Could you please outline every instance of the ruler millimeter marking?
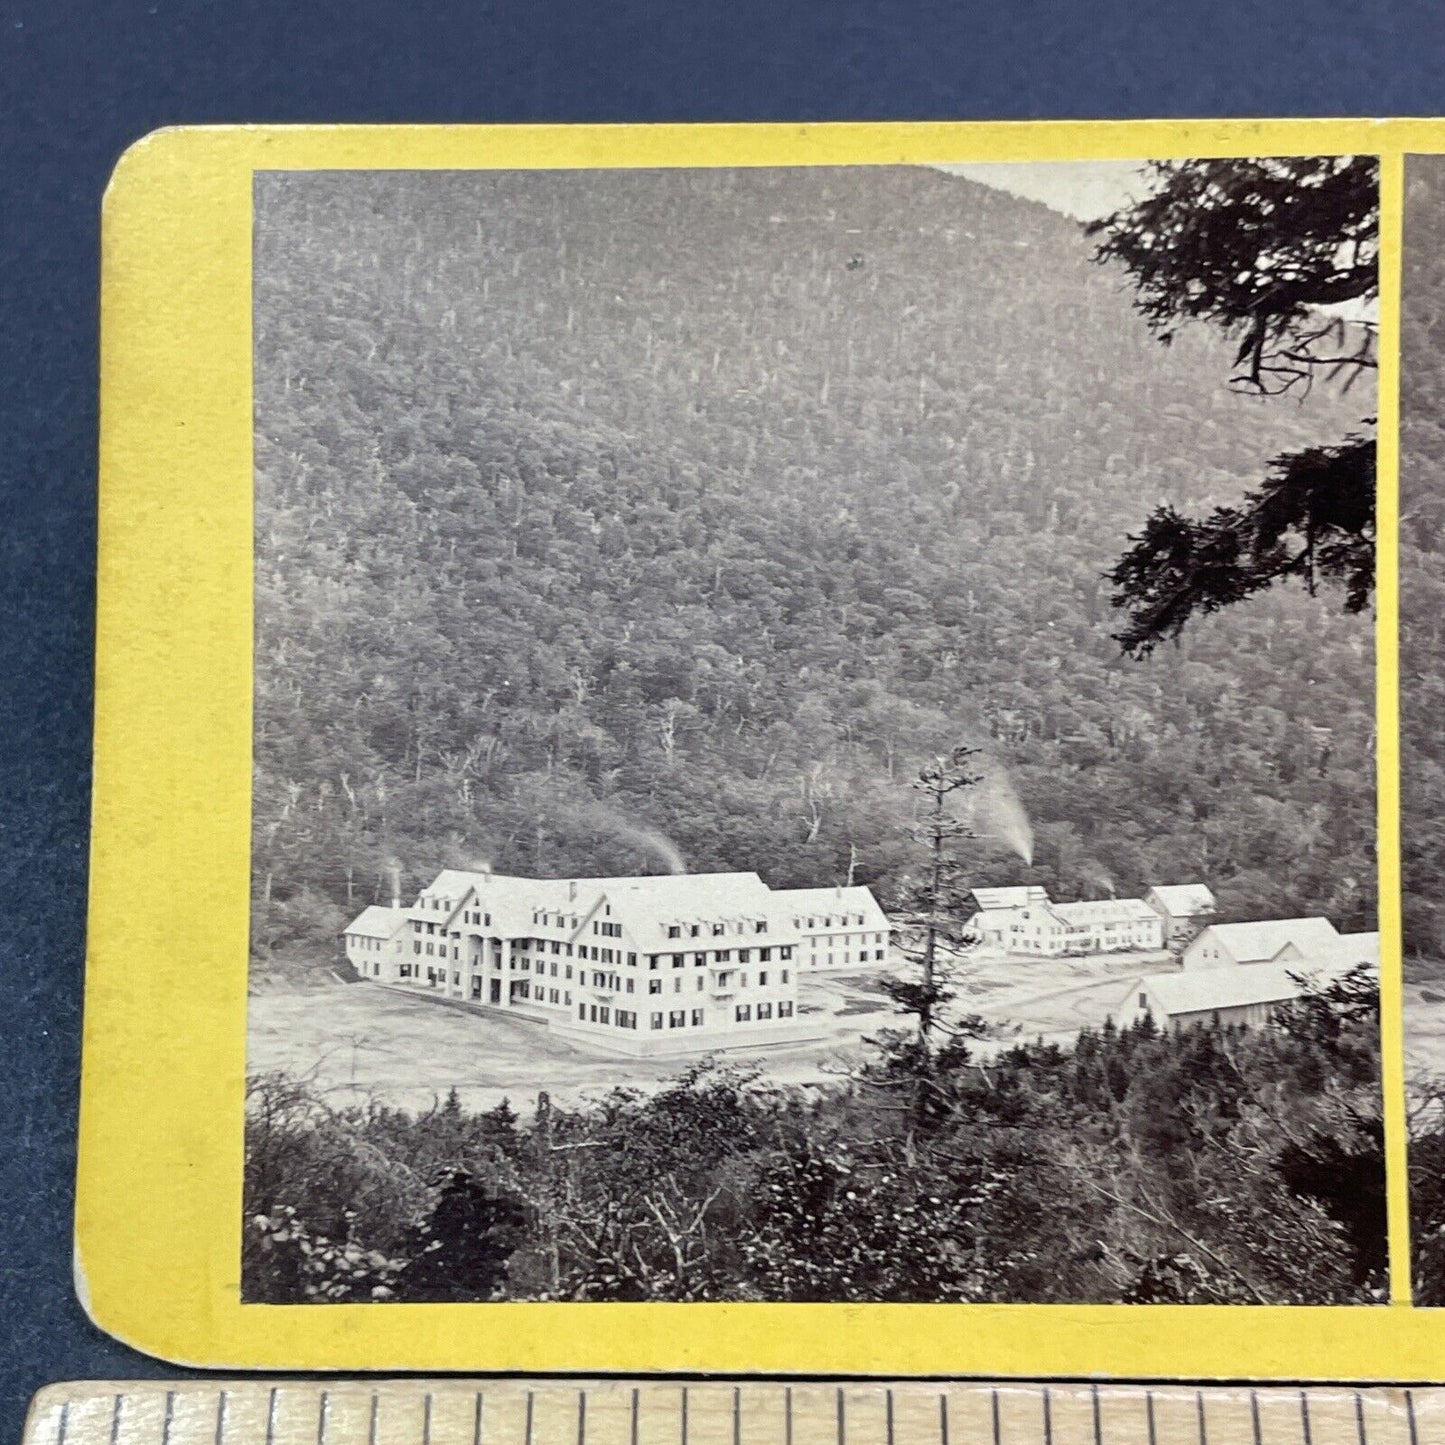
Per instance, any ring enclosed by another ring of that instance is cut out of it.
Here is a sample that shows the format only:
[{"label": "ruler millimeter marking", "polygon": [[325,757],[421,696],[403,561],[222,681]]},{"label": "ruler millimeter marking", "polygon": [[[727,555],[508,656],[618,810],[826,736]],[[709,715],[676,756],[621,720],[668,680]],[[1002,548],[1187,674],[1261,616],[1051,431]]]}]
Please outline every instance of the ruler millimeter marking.
[{"label": "ruler millimeter marking", "polygon": [[25,1445],[1445,1445],[1445,1388],[1409,1389],[1039,1385],[903,1381],[826,1384],[756,1382],[488,1381],[439,1380],[309,1382],[79,1383],[52,1386],[36,1397],[26,1426]]}]

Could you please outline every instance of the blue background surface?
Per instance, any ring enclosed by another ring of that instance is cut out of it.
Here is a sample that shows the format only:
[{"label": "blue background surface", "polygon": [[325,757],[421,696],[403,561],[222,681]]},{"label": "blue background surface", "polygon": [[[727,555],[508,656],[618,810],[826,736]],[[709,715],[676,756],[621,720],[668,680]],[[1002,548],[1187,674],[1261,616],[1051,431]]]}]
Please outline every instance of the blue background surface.
[{"label": "blue background surface", "polygon": [[89,791],[96,431],[98,201],[114,159],[133,139],[162,124],[255,121],[621,121],[1431,114],[1445,112],[1445,7],[1432,3],[1223,0],[1205,6],[1144,0],[1007,0],[987,6],[964,0],[540,0],[355,0],[349,5],[286,0],[29,1],[0,4],[0,610],[0,1200],[0,1443],[16,1439],[30,1394],[57,1378],[179,1374],[108,1341],[88,1324],[71,1291],[70,1242]]}]

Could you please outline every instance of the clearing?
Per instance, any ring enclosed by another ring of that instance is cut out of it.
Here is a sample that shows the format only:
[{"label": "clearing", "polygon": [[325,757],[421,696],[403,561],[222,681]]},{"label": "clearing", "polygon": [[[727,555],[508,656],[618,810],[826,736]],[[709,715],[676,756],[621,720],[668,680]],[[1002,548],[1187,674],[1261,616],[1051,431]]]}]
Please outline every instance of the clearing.
[{"label": "clearing", "polygon": [[[618,1086],[657,1088],[697,1058],[638,1059],[583,1052],[536,1023],[447,1006],[435,1000],[363,983],[334,983],[304,988],[269,986],[252,993],[249,1006],[248,1065],[250,1073],[281,1071],[310,1078],[337,1104],[372,1098],[409,1109],[426,1108],[455,1086],[464,1107],[486,1110],[507,1097],[520,1113],[530,1113],[539,1089],[563,1103],[599,1098]],[[978,954],[956,963],[957,1010],[982,1015],[991,1026],[990,1037],[975,1046],[982,1055],[998,1051],[1014,1040],[1040,1037],[1066,1042],[1119,1008],[1128,979],[1168,967],[1167,955],[1134,953],[1063,959],[1028,959]],[[877,985],[877,972],[806,975],[799,983],[799,1012],[828,1030],[825,1041],[727,1052],[725,1058],[759,1067],[773,1082],[798,1086],[822,1083],[856,1059],[865,1036],[903,1023]]]}]

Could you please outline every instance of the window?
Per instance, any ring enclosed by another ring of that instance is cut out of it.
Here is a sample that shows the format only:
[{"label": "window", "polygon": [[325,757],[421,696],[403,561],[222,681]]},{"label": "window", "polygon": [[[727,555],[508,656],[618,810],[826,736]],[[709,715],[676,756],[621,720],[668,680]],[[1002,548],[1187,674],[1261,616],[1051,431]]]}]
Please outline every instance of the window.
[{"label": "window", "polygon": [[725,929],[725,925],[721,923],[714,923],[712,926],[712,936],[723,936]]},{"label": "window", "polygon": [[579,1019],[586,1022],[586,1004],[579,1002]]},{"label": "window", "polygon": [[650,1018],[650,1026],[652,1030],[660,1030],[663,1026],[664,1015],[660,1012],[653,1012]]},{"label": "window", "polygon": [[673,954],[671,957],[671,964],[673,968],[680,968],[684,966],[685,958],[684,954]]},{"label": "window", "polygon": [[704,1010],[700,1009],[693,1009],[691,1013],[691,1022],[693,1026],[702,1026],[704,1022]]},{"label": "window", "polygon": [[659,965],[659,956],[655,955],[649,955],[647,961],[649,970],[656,970]]},{"label": "window", "polygon": [[740,1022],[746,1022],[751,1020],[751,1005],[741,1004],[736,1006],[735,1011],[735,1021]]},{"label": "window", "polygon": [[695,965],[700,967],[705,965],[707,960],[707,954],[704,952],[700,952],[694,955]]},{"label": "window", "polygon": [[704,991],[706,984],[706,979],[700,975],[696,977],[697,991]]},{"label": "window", "polygon": [[601,1006],[598,1012],[600,1023],[605,1025],[610,1023],[610,1009],[606,1006]]},{"label": "window", "polygon": [[783,1018],[792,1016],[794,1011],[794,1006],[792,1002],[788,1001],[779,1002],[778,1009],[778,1017]]},{"label": "window", "polygon": [[769,975],[767,970],[760,970],[758,976],[758,983],[760,987],[767,987]]},{"label": "window", "polygon": [[627,965],[634,968],[637,964],[637,954],[634,952],[627,952]]},{"label": "window", "polygon": [[731,957],[731,949],[723,949],[716,952],[716,962],[723,962],[729,961]]},{"label": "window", "polygon": [[1139,995],[1138,1007],[1142,1010],[1147,1010],[1148,1006],[1147,995],[1142,992]]},{"label": "window", "polygon": [[559,991],[555,987],[548,990],[550,1004],[556,1004],[559,1002]]},{"label": "window", "polygon": [[690,937],[697,938],[700,934],[700,926],[695,924],[690,926]]},{"label": "window", "polygon": [[780,970],[780,979],[781,983],[786,984],[789,982],[790,976],[790,971],[786,969]]},{"label": "window", "polygon": [[625,981],[625,992],[631,995],[634,991],[634,985],[635,981],[632,977],[628,977]]},{"label": "window", "polygon": [[570,965],[565,965],[565,977],[569,982],[573,977],[573,967]]},{"label": "window", "polygon": [[422,943],[418,940],[414,942],[414,951],[416,954],[420,954],[422,949]]},{"label": "window", "polygon": [[682,991],[684,980],[681,976],[674,979],[674,992],[677,993]]},{"label": "window", "polygon": [[680,926],[674,925],[668,927],[667,936],[670,939],[680,938],[681,934]]},{"label": "window", "polygon": [[765,962],[770,960],[772,952],[771,948],[765,947],[760,950],[760,960]]},{"label": "window", "polygon": [[676,1028],[686,1026],[686,1011],[673,1011],[669,1013],[669,1028]]},{"label": "window", "polygon": [[758,934],[763,934],[767,932],[768,928],[766,920],[758,920],[755,924],[754,932]]},{"label": "window", "polygon": [[757,1013],[759,1021],[770,1019],[772,1015],[772,1004],[767,1002],[763,1002],[758,1004]]},{"label": "window", "polygon": [[662,993],[662,980],[660,979],[650,979],[648,982],[648,991],[650,995],[656,995]]},{"label": "window", "polygon": [[750,959],[751,950],[747,949],[740,949],[738,955],[738,961],[741,963],[748,963]]},{"label": "window", "polygon": [[561,946],[560,942],[555,940],[551,942],[551,951],[555,954],[560,954],[561,950]]}]

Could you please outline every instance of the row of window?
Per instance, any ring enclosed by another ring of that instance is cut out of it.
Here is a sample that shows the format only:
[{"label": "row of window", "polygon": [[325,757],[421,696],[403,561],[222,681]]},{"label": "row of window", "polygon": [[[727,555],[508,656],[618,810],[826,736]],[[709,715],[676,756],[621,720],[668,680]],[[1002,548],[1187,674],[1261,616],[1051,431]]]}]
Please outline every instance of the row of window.
[{"label": "row of window", "polygon": [[560,930],[570,929],[575,931],[580,925],[580,918],[574,914],[569,918],[561,913],[557,914],[554,923],[552,915],[544,911],[537,910],[533,912],[532,919],[534,924],[545,927],[554,927]]},{"label": "row of window", "polygon": [[[674,939],[685,937],[697,938],[703,936],[703,925],[697,924],[684,925],[675,924],[667,927],[667,938]],[[721,922],[714,922],[706,926],[711,936],[722,937],[727,934],[728,924]],[[767,920],[751,920],[751,931],[757,934],[765,934],[768,930]],[[740,934],[748,930],[748,923],[739,920],[733,926],[734,931]]]},{"label": "row of window", "polygon": [[[612,1008],[606,1004],[578,1003],[578,1020],[635,1030],[638,1026],[638,1014],[634,1011]],[[775,1017],[782,1019],[794,1016],[794,1002],[787,1000],[735,1005],[734,1022],[769,1021]],[[650,1013],[650,1028],[657,1031],[666,1028],[701,1027],[705,1025],[705,1009],[694,1008]],[[535,994],[535,1002],[571,1006],[572,993],[555,987],[546,989],[539,984]],[[446,971],[427,968],[427,984],[432,986],[448,984]],[[521,980],[516,984],[515,997],[529,1000],[534,998],[530,980]],[[402,964],[398,971],[400,977],[420,976],[420,966]],[[452,973],[451,984],[460,987],[460,973]],[[380,976],[380,963],[372,965],[373,975]]]},{"label": "row of window", "polygon": [[[735,1007],[735,1022],[741,1022],[760,1021],[769,1021],[773,1016],[774,1004],[767,1002],[761,1002],[756,1005],[740,1004]],[[792,1017],[794,1010],[793,1002],[784,1000],[776,1004],[777,1018]]]},{"label": "row of window", "polygon": [[[651,971],[659,970],[664,959],[675,969],[686,966],[690,958],[693,965],[699,967],[712,963],[726,963],[734,961],[743,964],[751,963],[756,952],[758,962],[770,962],[776,955],[779,959],[791,960],[794,950],[792,944],[757,948],[723,949],[691,953],[646,954],[646,966]],[[639,967],[638,953],[590,945],[576,945],[575,956],[585,961]],[[524,954],[549,954],[561,957],[574,957],[574,945],[557,941],[524,938],[515,941],[514,948]]]},{"label": "row of window", "polygon": [[[873,961],[884,961],[886,954],[885,949],[879,948],[872,951],[864,949],[859,950],[857,962],[862,963]],[[844,950],[838,962],[847,965],[850,961],[850,955],[848,951]],[[833,966],[835,962],[835,954],[829,951],[826,955],[826,966]],[[815,950],[810,956],[810,960],[814,967],[818,966],[819,955]]]},{"label": "row of window", "polygon": [[560,990],[556,987],[544,988],[539,981],[534,991],[530,980],[521,980],[516,987],[517,996],[524,999],[534,999],[537,1003],[563,1004],[570,1005],[572,1001],[572,994],[570,990]]}]

